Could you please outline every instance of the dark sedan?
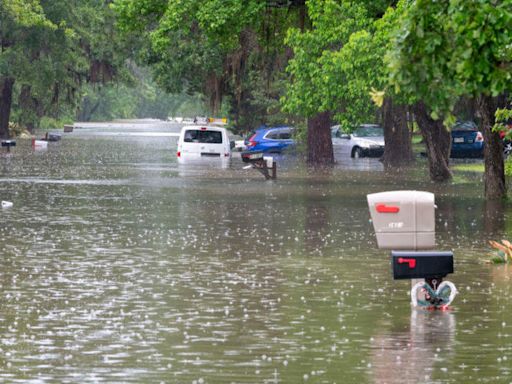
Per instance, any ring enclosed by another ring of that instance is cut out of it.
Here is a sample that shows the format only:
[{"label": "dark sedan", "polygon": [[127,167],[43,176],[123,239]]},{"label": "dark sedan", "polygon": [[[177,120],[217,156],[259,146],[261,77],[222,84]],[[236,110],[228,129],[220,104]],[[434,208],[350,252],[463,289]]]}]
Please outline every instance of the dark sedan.
[{"label": "dark sedan", "polygon": [[466,121],[464,122],[459,122],[455,124],[451,131],[452,143],[450,156],[455,158],[478,157],[483,157],[484,139],[482,134],[475,123],[471,121]]}]

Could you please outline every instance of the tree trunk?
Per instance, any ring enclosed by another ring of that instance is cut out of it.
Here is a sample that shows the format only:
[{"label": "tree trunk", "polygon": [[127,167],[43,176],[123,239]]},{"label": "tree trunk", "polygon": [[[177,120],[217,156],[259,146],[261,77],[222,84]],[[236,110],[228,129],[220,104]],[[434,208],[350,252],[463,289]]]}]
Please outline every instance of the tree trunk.
[{"label": "tree trunk", "polygon": [[412,151],[411,138],[411,134],[407,122],[407,107],[399,104],[394,104],[392,99],[385,98],[383,108],[383,123],[385,143],[384,155],[381,160],[386,169],[393,168],[399,168],[409,164],[414,160]]},{"label": "tree trunk", "polygon": [[219,114],[221,108],[223,93],[223,79],[218,76],[214,73],[211,73],[208,78],[206,83],[205,94],[209,96],[210,110],[215,117]]},{"label": "tree trunk", "polygon": [[495,123],[495,113],[498,108],[503,108],[506,104],[506,98],[502,97],[494,98],[482,95],[477,102],[479,113],[481,117],[481,128],[484,138],[484,150],[485,166],[484,181],[485,199],[500,199],[506,197],[506,189],[502,143],[498,132],[492,132],[492,128]]},{"label": "tree trunk", "polygon": [[9,121],[11,109],[12,100],[12,96],[15,79],[8,77],[1,77],[0,80],[0,139],[8,139],[10,135],[9,132]]},{"label": "tree trunk", "polygon": [[93,104],[90,98],[86,96],[84,98],[80,107],[77,111],[76,116],[77,121],[88,122],[86,121],[91,121],[91,119],[93,115],[99,107],[101,103],[101,98],[97,99]]},{"label": "tree trunk", "polygon": [[331,116],[330,112],[322,112],[308,119],[307,135],[308,155],[307,160],[308,164],[315,166],[322,166],[334,164],[334,157],[332,143],[330,126],[331,124]]},{"label": "tree trunk", "polygon": [[32,96],[31,87],[32,86],[24,84],[21,88],[20,93],[18,97],[18,105],[21,112],[19,116],[18,115],[19,122],[22,126],[27,128],[29,132],[33,133],[36,124],[44,114],[44,113],[37,99]]},{"label": "tree trunk", "polygon": [[452,176],[449,166],[449,159],[451,147],[451,134],[444,126],[442,120],[433,120],[430,116],[429,112],[423,102],[414,104],[413,108],[416,119],[426,145],[427,156],[428,160],[430,177],[432,181],[441,182],[450,180]]}]

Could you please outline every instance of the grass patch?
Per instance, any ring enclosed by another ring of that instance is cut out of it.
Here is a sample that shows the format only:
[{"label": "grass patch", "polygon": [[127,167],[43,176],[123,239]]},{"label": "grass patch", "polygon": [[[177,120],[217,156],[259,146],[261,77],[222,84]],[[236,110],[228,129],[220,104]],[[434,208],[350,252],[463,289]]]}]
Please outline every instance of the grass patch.
[{"label": "grass patch", "polygon": [[413,145],[418,144],[423,144],[423,137],[419,134],[413,134],[411,140]]},{"label": "grass patch", "polygon": [[483,173],[484,171],[484,164],[482,163],[469,163],[465,164],[455,164],[451,165],[452,170],[457,171],[468,172]]}]

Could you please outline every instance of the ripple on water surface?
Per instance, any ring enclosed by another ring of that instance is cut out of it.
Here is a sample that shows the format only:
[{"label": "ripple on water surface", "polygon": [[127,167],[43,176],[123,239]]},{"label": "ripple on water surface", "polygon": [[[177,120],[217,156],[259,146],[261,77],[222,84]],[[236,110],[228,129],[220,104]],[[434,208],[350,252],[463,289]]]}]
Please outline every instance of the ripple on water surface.
[{"label": "ripple on water surface", "polygon": [[279,168],[277,182],[265,182],[260,175],[242,169],[244,165],[235,157],[227,169],[178,166],[174,158],[174,138],[146,135],[96,135],[90,130],[80,135],[69,135],[43,153],[33,153],[21,143],[12,156],[3,159],[0,193],[15,206],[1,211],[0,326],[0,382],[186,382],[190,383],[335,382],[357,383],[511,382],[512,347],[510,269],[482,264],[487,252],[486,239],[506,237],[510,212],[506,205],[492,221],[483,201],[455,184],[436,191],[439,247],[456,251],[456,273],[449,278],[460,288],[451,312],[410,311],[407,281],[392,281],[387,252],[376,250],[365,199],[366,193],[399,188],[432,190],[414,178],[414,174],[388,175],[372,159],[351,167],[352,160],[342,159],[331,172],[311,174],[290,160]]}]

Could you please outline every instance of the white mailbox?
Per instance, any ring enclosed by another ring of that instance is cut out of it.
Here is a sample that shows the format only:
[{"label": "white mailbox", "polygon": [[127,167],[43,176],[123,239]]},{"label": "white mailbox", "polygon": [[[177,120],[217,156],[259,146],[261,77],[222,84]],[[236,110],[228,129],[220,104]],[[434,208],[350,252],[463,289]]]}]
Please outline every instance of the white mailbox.
[{"label": "white mailbox", "polygon": [[415,191],[389,191],[387,192],[376,193],[367,195],[370,212],[377,239],[379,249],[390,249],[425,250],[435,248],[435,213],[434,194],[429,192]]}]

